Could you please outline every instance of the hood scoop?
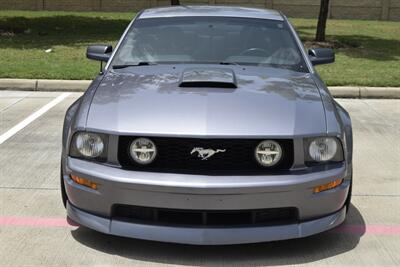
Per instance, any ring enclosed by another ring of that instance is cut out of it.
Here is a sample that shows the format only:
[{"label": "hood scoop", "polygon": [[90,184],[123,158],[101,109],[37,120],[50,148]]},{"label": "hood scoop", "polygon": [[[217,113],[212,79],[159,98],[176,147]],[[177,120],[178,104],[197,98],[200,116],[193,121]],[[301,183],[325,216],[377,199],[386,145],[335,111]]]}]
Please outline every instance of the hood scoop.
[{"label": "hood scoop", "polygon": [[237,88],[237,83],[235,75],[233,71],[229,69],[219,68],[192,68],[190,69],[186,69],[183,71],[179,87],[191,87],[224,88]]}]

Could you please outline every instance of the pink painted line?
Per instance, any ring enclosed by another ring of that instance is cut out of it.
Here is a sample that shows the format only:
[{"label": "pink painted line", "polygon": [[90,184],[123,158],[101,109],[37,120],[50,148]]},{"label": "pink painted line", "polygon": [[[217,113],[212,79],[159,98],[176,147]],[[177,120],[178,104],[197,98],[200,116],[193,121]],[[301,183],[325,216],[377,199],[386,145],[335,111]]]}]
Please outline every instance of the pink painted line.
[{"label": "pink painted line", "polygon": [[72,220],[64,218],[53,218],[31,217],[0,217],[0,226],[17,226],[40,227],[48,228],[57,227],[70,227],[77,226],[77,224],[72,221]]},{"label": "pink painted line", "polygon": [[332,232],[336,233],[357,234],[363,234],[384,235],[396,235],[394,236],[400,235],[400,226],[396,225],[388,226],[390,225],[342,225],[332,230]]}]

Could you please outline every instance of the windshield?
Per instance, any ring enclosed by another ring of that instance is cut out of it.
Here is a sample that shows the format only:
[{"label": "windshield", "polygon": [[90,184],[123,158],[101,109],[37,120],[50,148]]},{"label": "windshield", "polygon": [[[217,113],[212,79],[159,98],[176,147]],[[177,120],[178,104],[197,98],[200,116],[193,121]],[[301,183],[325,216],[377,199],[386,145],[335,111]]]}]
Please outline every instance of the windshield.
[{"label": "windshield", "polygon": [[281,21],[259,19],[216,17],[180,17],[178,18],[162,18],[140,19],[136,20],[124,39],[113,60],[111,66],[138,65],[168,63],[188,63],[234,64],[243,65],[262,65],[289,69],[306,73],[307,69],[298,47],[286,23]]}]

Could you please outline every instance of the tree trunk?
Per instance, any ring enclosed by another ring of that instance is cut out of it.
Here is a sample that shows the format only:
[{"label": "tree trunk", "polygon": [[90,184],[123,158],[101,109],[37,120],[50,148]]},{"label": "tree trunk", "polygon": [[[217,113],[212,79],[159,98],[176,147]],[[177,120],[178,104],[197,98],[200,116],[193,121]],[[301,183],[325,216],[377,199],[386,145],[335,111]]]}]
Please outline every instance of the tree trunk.
[{"label": "tree trunk", "polygon": [[178,0],[171,0],[171,5],[180,5],[180,1]]},{"label": "tree trunk", "polygon": [[318,42],[323,42],[325,41],[326,33],[325,35],[326,28],[326,24],[328,17],[329,5],[329,1],[331,0],[321,0],[320,10],[319,15],[317,29],[316,36],[315,40]]}]

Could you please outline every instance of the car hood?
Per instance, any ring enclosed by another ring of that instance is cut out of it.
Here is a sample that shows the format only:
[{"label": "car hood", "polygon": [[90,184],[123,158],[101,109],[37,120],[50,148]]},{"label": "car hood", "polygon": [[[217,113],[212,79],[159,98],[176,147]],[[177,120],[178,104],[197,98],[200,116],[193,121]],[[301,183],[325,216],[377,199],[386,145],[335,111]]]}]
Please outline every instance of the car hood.
[{"label": "car hood", "polygon": [[[236,88],[214,87],[209,84],[205,86],[194,83],[189,87],[181,87],[182,78],[187,70],[187,66],[176,66],[160,65],[158,66],[139,66],[107,73],[98,88],[93,98],[88,115],[86,128],[89,130],[121,134],[154,136],[202,136],[206,137],[221,136],[227,137],[231,136],[250,137],[274,136],[278,137],[322,134],[326,132],[324,109],[318,89],[309,74],[295,72],[283,69],[252,67],[228,66],[219,68],[227,73],[232,73]],[[210,80],[214,79],[212,75],[219,72],[214,70],[210,75]],[[206,65],[203,69],[214,68]],[[201,76],[204,81],[204,71]]]}]

